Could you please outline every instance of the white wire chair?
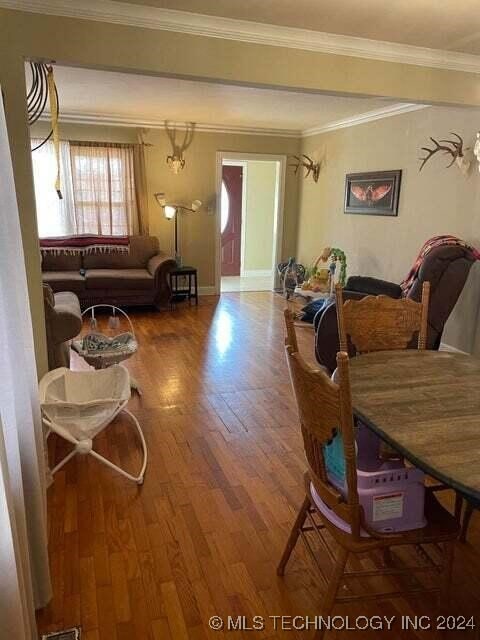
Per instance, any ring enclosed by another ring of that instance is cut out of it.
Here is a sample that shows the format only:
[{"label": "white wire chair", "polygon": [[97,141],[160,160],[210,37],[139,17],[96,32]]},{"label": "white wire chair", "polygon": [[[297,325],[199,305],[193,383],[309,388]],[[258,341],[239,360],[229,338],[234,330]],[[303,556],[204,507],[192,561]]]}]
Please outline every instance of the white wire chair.
[{"label": "white wire chair", "polygon": [[[138,419],[125,407],[131,396],[129,372],[121,365],[113,365],[108,368],[92,371],[72,371],[66,368],[57,368],[47,373],[40,382],[39,389],[43,423],[47,428],[74,445],[74,449],[61,460],[52,470],[52,476],[67,463],[75,454],[90,455],[117,472],[140,485],[143,481],[147,463],[147,447]],[[131,419],[139,435],[143,453],[143,461],[139,474],[134,476],[101,455],[93,449],[92,439],[109,425],[122,410]]]}]

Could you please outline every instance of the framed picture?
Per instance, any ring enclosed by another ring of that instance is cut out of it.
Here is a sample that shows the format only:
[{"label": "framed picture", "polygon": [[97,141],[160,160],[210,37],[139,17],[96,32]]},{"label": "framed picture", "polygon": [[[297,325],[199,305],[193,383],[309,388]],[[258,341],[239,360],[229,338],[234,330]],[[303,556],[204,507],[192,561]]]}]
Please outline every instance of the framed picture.
[{"label": "framed picture", "polygon": [[344,213],[390,216],[398,216],[399,195],[402,170],[346,174]]}]

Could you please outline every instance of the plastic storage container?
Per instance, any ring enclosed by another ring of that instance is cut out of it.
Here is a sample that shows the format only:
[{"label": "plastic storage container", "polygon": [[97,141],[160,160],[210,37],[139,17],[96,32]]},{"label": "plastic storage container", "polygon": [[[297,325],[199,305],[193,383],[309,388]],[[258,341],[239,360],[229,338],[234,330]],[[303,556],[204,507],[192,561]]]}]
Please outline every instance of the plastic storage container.
[{"label": "plastic storage container", "polygon": [[[424,484],[425,474],[419,469],[412,467],[406,467],[402,460],[382,461],[379,456],[380,448],[380,439],[364,424],[357,422],[356,429],[357,475],[357,487],[360,503],[364,510],[366,523],[373,529],[383,532],[400,532],[424,527],[426,523],[424,511],[425,488]],[[345,471],[342,436],[338,433],[324,449],[324,457],[330,481],[346,496]]]}]

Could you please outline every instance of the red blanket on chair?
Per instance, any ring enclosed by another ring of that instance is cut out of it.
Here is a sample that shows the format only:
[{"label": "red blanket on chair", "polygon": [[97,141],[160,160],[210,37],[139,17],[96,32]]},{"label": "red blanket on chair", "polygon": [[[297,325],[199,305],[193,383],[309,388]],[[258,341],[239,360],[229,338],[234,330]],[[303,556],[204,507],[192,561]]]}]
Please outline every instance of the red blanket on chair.
[{"label": "red blanket on chair", "polygon": [[448,235],[444,235],[434,237],[428,240],[422,247],[408,275],[400,285],[401,287],[403,296],[406,297],[410,290],[426,255],[433,249],[440,246],[446,245],[461,246],[466,248],[472,252],[476,260],[480,260],[480,252],[476,249],[468,244],[464,241],[456,237]]},{"label": "red blanket on chair", "polygon": [[83,254],[81,255],[96,253],[129,253],[129,236],[110,236],[88,235],[82,235],[57,237],[43,238],[40,239],[40,250],[43,255],[50,253],[59,254]]}]

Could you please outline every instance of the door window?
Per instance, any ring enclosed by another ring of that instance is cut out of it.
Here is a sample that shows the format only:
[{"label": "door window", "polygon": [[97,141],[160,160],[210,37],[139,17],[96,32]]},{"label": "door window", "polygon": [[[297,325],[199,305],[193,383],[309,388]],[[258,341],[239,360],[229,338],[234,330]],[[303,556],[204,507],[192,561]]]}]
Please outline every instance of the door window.
[{"label": "door window", "polygon": [[224,181],[222,181],[221,192],[221,233],[223,233],[227,225],[229,217],[230,209],[230,200],[226,186]]}]

